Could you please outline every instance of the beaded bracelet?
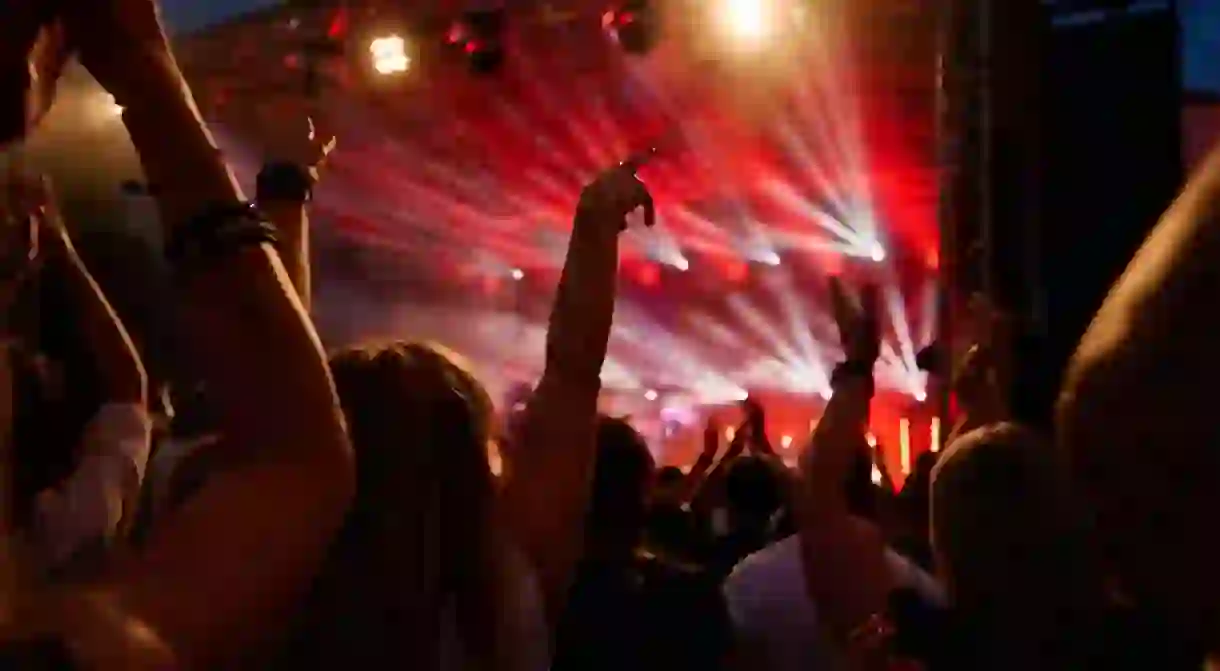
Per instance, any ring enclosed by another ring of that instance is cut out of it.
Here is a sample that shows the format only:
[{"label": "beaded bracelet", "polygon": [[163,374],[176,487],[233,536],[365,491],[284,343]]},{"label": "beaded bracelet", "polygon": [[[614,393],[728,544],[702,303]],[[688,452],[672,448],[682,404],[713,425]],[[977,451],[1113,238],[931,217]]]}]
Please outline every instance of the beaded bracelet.
[{"label": "beaded bracelet", "polygon": [[277,229],[265,219],[252,204],[214,206],[206,209],[174,232],[166,250],[167,257],[175,268],[183,270],[202,265],[245,248],[265,244],[277,245],[279,241]]}]

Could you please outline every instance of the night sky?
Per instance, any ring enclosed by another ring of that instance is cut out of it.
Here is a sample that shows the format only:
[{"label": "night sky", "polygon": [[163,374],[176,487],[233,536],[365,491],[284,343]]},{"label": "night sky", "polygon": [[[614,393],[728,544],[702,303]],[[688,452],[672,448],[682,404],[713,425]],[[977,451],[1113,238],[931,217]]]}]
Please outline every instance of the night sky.
[{"label": "night sky", "polygon": [[[1220,91],[1220,0],[1178,0],[1183,22],[1185,81],[1186,89]],[[284,0],[162,0],[166,15],[175,30],[192,30],[225,20],[251,9],[277,4]]]}]

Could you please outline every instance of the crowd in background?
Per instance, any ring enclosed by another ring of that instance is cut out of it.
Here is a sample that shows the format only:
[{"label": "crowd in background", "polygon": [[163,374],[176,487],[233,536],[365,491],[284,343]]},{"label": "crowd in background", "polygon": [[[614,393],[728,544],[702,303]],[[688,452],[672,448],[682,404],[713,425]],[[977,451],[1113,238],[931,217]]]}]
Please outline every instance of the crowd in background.
[{"label": "crowd in background", "polygon": [[[619,238],[628,214],[642,207],[651,226],[654,206],[631,161],[607,169],[581,192],[548,328],[544,372],[522,407],[503,415],[459,356],[436,345],[393,341],[325,352],[311,322],[308,208],[312,189],[335,142],[308,122],[293,149],[267,161],[247,202],[203,124],[160,26],[154,0],[0,1],[0,142],[18,143],[53,102],[55,79],[72,53],[117,100],[159,209],[172,277],[178,379],[145,368],[140,350],[78,253],[44,179],[8,174],[0,207],[1,406],[0,669],[317,668],[503,669],[513,671],[627,669],[1200,669],[1220,646],[1220,580],[1211,546],[1220,486],[1220,432],[1208,416],[1220,355],[1212,343],[1220,250],[1220,154],[1204,166],[1162,220],[1101,308],[1068,372],[1053,436],[1009,421],[1010,320],[980,301],[953,370],[936,371],[938,384],[951,385],[962,414],[943,453],[924,455],[898,490],[865,438],[880,343],[875,287],[807,287],[829,294],[844,353],[831,378],[834,393],[793,469],[772,452],[762,407],[750,401],[727,446],[722,428],[709,423],[699,461],[688,471],[657,467],[643,438],[627,421],[598,415],[600,380],[614,313]],[[495,474],[488,461],[493,445],[503,467]]]}]

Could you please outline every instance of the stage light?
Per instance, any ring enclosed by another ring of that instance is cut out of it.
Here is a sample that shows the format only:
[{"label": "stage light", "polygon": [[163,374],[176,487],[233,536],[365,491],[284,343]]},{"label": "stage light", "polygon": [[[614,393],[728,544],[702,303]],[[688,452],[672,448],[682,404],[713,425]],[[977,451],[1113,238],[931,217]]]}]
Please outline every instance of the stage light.
[{"label": "stage light", "polygon": [[650,389],[645,392],[644,396],[646,400],[650,401],[656,401],[658,398],[658,392]]},{"label": "stage light", "polygon": [[778,253],[772,251],[764,255],[762,260],[766,265],[773,266],[781,266],[782,260]]},{"label": "stage light", "polygon": [[657,43],[658,23],[656,12],[648,0],[628,0],[616,8],[606,12],[603,16],[603,27],[620,45],[625,52],[639,54],[648,52]]},{"label": "stage light", "polygon": [[869,257],[876,262],[881,262],[885,260],[887,256],[883,247],[878,243],[873,243],[869,251]]},{"label": "stage light", "polygon": [[866,440],[868,445],[874,449],[877,445],[877,438],[871,432],[866,434]]},{"label": "stage light", "polygon": [[824,400],[829,401],[833,396],[833,390],[829,388],[824,388],[818,391],[820,397]]},{"label": "stage light", "polygon": [[690,266],[689,260],[684,257],[678,257],[674,262],[674,267],[680,271],[684,272],[689,270]]},{"label": "stage light", "polygon": [[911,468],[911,448],[910,421],[907,417],[900,420],[900,458],[902,471],[904,475],[909,475]]},{"label": "stage light", "polygon": [[447,40],[451,44],[459,47],[467,59],[471,71],[476,74],[491,74],[499,70],[503,64],[504,58],[502,35],[505,23],[503,10],[499,8],[474,10],[466,13],[462,19],[451,27]]},{"label": "stage light", "polygon": [[524,277],[524,271],[518,268],[514,268],[511,272],[511,276],[513,280],[517,281],[521,281]]},{"label": "stage light", "polygon": [[726,36],[735,40],[756,43],[765,39],[770,35],[773,8],[768,0],[722,0],[717,8],[719,23]]},{"label": "stage light", "polygon": [[785,435],[781,437],[781,445],[783,449],[789,449],[793,442],[793,437],[789,435]]},{"label": "stage light", "polygon": [[398,35],[390,35],[379,37],[372,40],[369,45],[369,52],[371,56],[374,70],[380,75],[391,75],[405,72],[410,68],[411,60],[407,52],[407,47],[405,39]]},{"label": "stage light", "polygon": [[921,403],[927,401],[927,394],[925,390],[919,389],[912,394],[916,401]]}]

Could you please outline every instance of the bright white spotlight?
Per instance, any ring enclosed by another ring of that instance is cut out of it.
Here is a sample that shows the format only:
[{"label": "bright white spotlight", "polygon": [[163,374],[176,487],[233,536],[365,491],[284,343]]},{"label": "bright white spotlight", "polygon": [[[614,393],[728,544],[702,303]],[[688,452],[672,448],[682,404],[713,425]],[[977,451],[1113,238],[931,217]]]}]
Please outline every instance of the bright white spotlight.
[{"label": "bright white spotlight", "polygon": [[411,60],[407,53],[406,41],[400,36],[394,34],[374,39],[370,42],[369,48],[374,70],[380,74],[387,75],[402,73],[409,69]]},{"label": "bright white spotlight", "polygon": [[914,391],[913,395],[916,401],[921,402],[925,402],[927,399],[927,395],[926,391],[922,389],[919,389]]},{"label": "bright white spotlight", "polygon": [[518,281],[522,280],[524,277],[524,271],[518,268],[514,268],[511,272],[511,276],[513,280]]},{"label": "bright white spotlight", "polygon": [[872,260],[876,262],[883,262],[886,258],[886,253],[883,247],[878,243],[873,243],[869,251],[869,255]]},{"label": "bright white spotlight", "polygon": [[781,266],[782,260],[778,253],[774,252],[769,252],[763,256],[762,262],[770,266]]},{"label": "bright white spotlight", "polygon": [[688,259],[680,255],[674,262],[674,267],[683,272],[688,271],[690,267],[690,264]]},{"label": "bright white spotlight", "polygon": [[820,397],[824,400],[829,401],[833,397],[833,393],[832,389],[828,388],[824,388],[818,391]]},{"label": "bright white spotlight", "polygon": [[783,449],[789,449],[793,442],[793,437],[789,435],[785,435],[781,437],[781,445]]},{"label": "bright white spotlight", "polygon": [[719,20],[725,32],[733,39],[749,42],[757,42],[769,37],[771,26],[772,3],[768,0],[721,0],[718,10]]},{"label": "bright white spotlight", "polygon": [[658,392],[650,389],[645,392],[644,396],[646,400],[651,401],[656,401],[658,397]]}]

